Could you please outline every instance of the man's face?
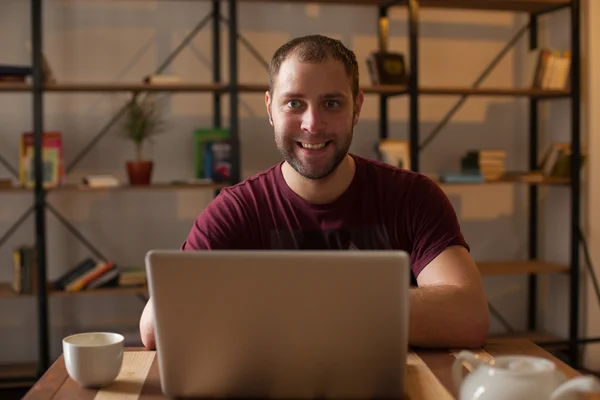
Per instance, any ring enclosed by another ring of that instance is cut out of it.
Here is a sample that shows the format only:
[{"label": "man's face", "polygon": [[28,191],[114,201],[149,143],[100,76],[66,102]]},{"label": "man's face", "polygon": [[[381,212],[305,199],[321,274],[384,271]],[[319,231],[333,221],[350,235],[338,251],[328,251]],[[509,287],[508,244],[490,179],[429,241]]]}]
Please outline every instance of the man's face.
[{"label": "man's face", "polygon": [[321,179],[333,172],[345,157],[351,144],[354,126],[357,122],[363,97],[361,92],[354,103],[352,97],[351,80],[341,62],[333,60],[327,60],[320,63],[302,63],[292,56],[282,63],[278,74],[274,80],[273,95],[266,94],[266,103],[270,121],[273,127],[276,146],[283,157],[299,174],[309,179]]}]

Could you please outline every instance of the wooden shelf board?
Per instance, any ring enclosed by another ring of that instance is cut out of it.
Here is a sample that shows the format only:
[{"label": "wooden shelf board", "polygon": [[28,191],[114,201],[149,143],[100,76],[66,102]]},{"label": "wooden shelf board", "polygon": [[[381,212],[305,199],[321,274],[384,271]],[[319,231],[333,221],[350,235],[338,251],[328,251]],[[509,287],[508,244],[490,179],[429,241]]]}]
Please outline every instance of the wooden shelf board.
[{"label": "wooden shelf board", "polygon": [[[152,85],[141,83],[60,83],[43,87],[45,92],[116,92],[120,91],[127,92],[141,91],[164,92],[228,92],[231,88],[226,84],[198,83],[185,83]],[[419,89],[419,95],[457,95],[522,97],[553,98],[565,97],[569,96],[569,90],[549,90],[526,88],[480,88],[458,87],[430,87],[424,86]],[[367,94],[408,95],[408,87],[404,85],[367,85],[360,88]],[[241,84],[236,87],[240,93],[264,93],[269,87],[265,84]],[[27,84],[0,83],[0,92],[7,92],[32,91],[31,85]]]},{"label": "wooden shelf board", "polygon": [[[572,2],[569,0],[420,0],[420,7],[428,7],[458,9],[485,10],[524,12],[539,12],[550,11],[562,7],[567,6]],[[401,3],[406,5],[406,0]]]},{"label": "wooden shelf board", "polygon": [[92,295],[113,295],[117,294],[121,295],[140,294],[148,294],[148,290],[146,286],[124,286],[120,287],[113,287],[101,288],[89,290],[84,290],[76,292],[57,291],[57,290],[52,291],[50,295],[53,297],[85,296]]},{"label": "wooden shelf board", "polygon": [[14,292],[10,283],[0,283],[0,298],[17,298],[21,297],[22,298],[29,297],[32,295],[24,295],[18,294]]},{"label": "wooden shelf board", "polygon": [[[110,295],[117,294],[121,295],[132,294],[147,294],[148,290],[146,286],[131,286],[113,287],[101,288],[90,290],[86,290],[78,292],[69,292],[53,290],[49,283],[48,288],[48,297],[64,297],[69,296],[92,295]],[[18,294],[14,292],[10,284],[11,283],[0,283],[0,298],[29,298],[35,296],[35,294]]]},{"label": "wooden shelf board", "polygon": [[[66,184],[53,188],[46,188],[47,192],[52,193],[75,191],[88,192],[130,191],[151,190],[163,190],[167,191],[172,190],[189,190],[193,189],[200,190],[215,190],[224,188],[230,186],[228,183],[209,183],[187,184],[153,183],[155,184],[134,186],[126,184],[114,187],[89,187],[85,185],[75,184]],[[18,187],[14,187],[12,188],[0,188],[0,192],[27,193],[31,193],[33,189]]]},{"label": "wooden shelf board", "polygon": [[133,83],[59,83],[52,85],[45,85],[44,90],[51,92],[103,92],[126,91],[170,92],[209,92],[222,91],[226,86],[222,84],[206,83],[186,83],[164,84],[148,84],[131,82]]},{"label": "wooden shelf board", "polygon": [[[420,0],[419,3],[422,8],[427,8],[432,7],[439,8],[460,9],[483,10],[510,11],[521,12],[539,12],[552,10],[570,4],[570,0]],[[390,4],[389,0],[238,0],[241,2],[264,3],[264,2],[291,3],[305,3],[309,2],[321,4],[340,4],[351,5],[380,6]],[[407,0],[397,2],[401,6],[406,6]]]},{"label": "wooden shelf board", "polygon": [[549,98],[566,97],[570,94],[568,90],[552,90],[529,88],[476,88],[454,87],[421,87],[419,91],[423,95],[462,95],[485,96],[531,97],[542,98]]},{"label": "wooden shelf board", "polygon": [[223,188],[229,186],[229,184],[223,183],[208,183],[186,184],[156,183],[152,183],[154,184],[134,186],[126,184],[114,187],[99,187],[95,188],[77,184],[66,184],[59,187],[49,189],[49,192],[78,191],[91,191],[95,192],[106,191],[129,191],[136,190],[134,191],[147,190],[176,190],[205,189],[209,189],[214,190]]},{"label": "wooden shelf board", "polygon": [[37,363],[15,363],[13,364],[6,364],[0,365],[0,389],[31,387],[37,380]]},{"label": "wooden shelf board", "polygon": [[432,179],[433,180],[440,185],[454,186],[465,185],[487,185],[510,184],[518,184],[541,185],[570,185],[570,178],[560,178],[544,177],[528,178],[526,174],[521,177],[517,176],[516,177],[504,178],[496,180],[492,180],[483,182],[443,182],[436,178]]},{"label": "wooden shelf board", "polygon": [[[525,339],[533,342],[541,346],[545,343],[563,341],[567,339],[565,339],[548,333],[536,331],[526,331],[524,332],[506,333],[495,335],[490,335],[491,338],[503,338],[518,339]],[[552,350],[565,348],[568,346],[560,345],[549,345],[544,347],[545,349]]]},{"label": "wooden shelf board", "polygon": [[0,364],[0,379],[12,378],[16,377],[27,376],[34,376],[37,372],[37,363],[16,363],[14,364]]},{"label": "wooden shelf board", "polygon": [[529,261],[523,261],[490,262],[477,262],[481,274],[485,276],[498,275],[534,274],[555,273],[567,273],[570,267],[566,266],[537,260]]}]

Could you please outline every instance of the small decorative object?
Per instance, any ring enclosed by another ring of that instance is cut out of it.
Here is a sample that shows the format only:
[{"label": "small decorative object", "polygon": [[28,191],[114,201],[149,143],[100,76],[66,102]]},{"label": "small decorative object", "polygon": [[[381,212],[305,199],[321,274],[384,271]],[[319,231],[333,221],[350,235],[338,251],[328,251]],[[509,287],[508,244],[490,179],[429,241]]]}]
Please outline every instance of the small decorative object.
[{"label": "small decorative object", "polygon": [[136,93],[128,104],[125,112],[122,133],[125,138],[133,141],[136,149],[136,160],[127,161],[126,165],[130,183],[132,185],[147,185],[150,183],[153,169],[153,161],[145,159],[143,153],[143,146],[146,141],[152,142],[153,137],[163,132],[164,124],[161,112],[155,98],[150,94],[143,96]]},{"label": "small decorative object", "polygon": [[388,139],[380,140],[377,146],[376,151],[380,160],[396,167],[409,170],[410,168],[410,146],[408,141]]}]

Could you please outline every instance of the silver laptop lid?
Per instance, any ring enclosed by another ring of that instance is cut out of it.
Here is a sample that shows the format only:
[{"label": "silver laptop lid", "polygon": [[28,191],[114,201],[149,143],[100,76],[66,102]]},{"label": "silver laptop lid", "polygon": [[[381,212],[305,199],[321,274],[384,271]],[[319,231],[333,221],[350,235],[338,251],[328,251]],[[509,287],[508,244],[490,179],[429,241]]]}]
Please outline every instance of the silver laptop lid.
[{"label": "silver laptop lid", "polygon": [[154,302],[157,351],[162,389],[169,396],[312,398],[399,398],[403,395],[408,336],[410,271],[408,254],[397,251],[200,251],[156,250],[147,253],[146,264],[150,294]]}]

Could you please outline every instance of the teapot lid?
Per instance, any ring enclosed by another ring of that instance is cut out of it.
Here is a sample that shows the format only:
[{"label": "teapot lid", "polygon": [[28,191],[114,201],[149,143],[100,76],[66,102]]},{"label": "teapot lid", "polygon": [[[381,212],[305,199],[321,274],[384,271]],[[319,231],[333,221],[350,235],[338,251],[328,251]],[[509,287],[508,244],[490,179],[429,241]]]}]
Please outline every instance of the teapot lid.
[{"label": "teapot lid", "polygon": [[527,356],[503,356],[490,360],[490,365],[497,369],[504,370],[507,372],[513,372],[519,374],[533,374],[555,370],[555,364],[551,361],[541,357]]}]

